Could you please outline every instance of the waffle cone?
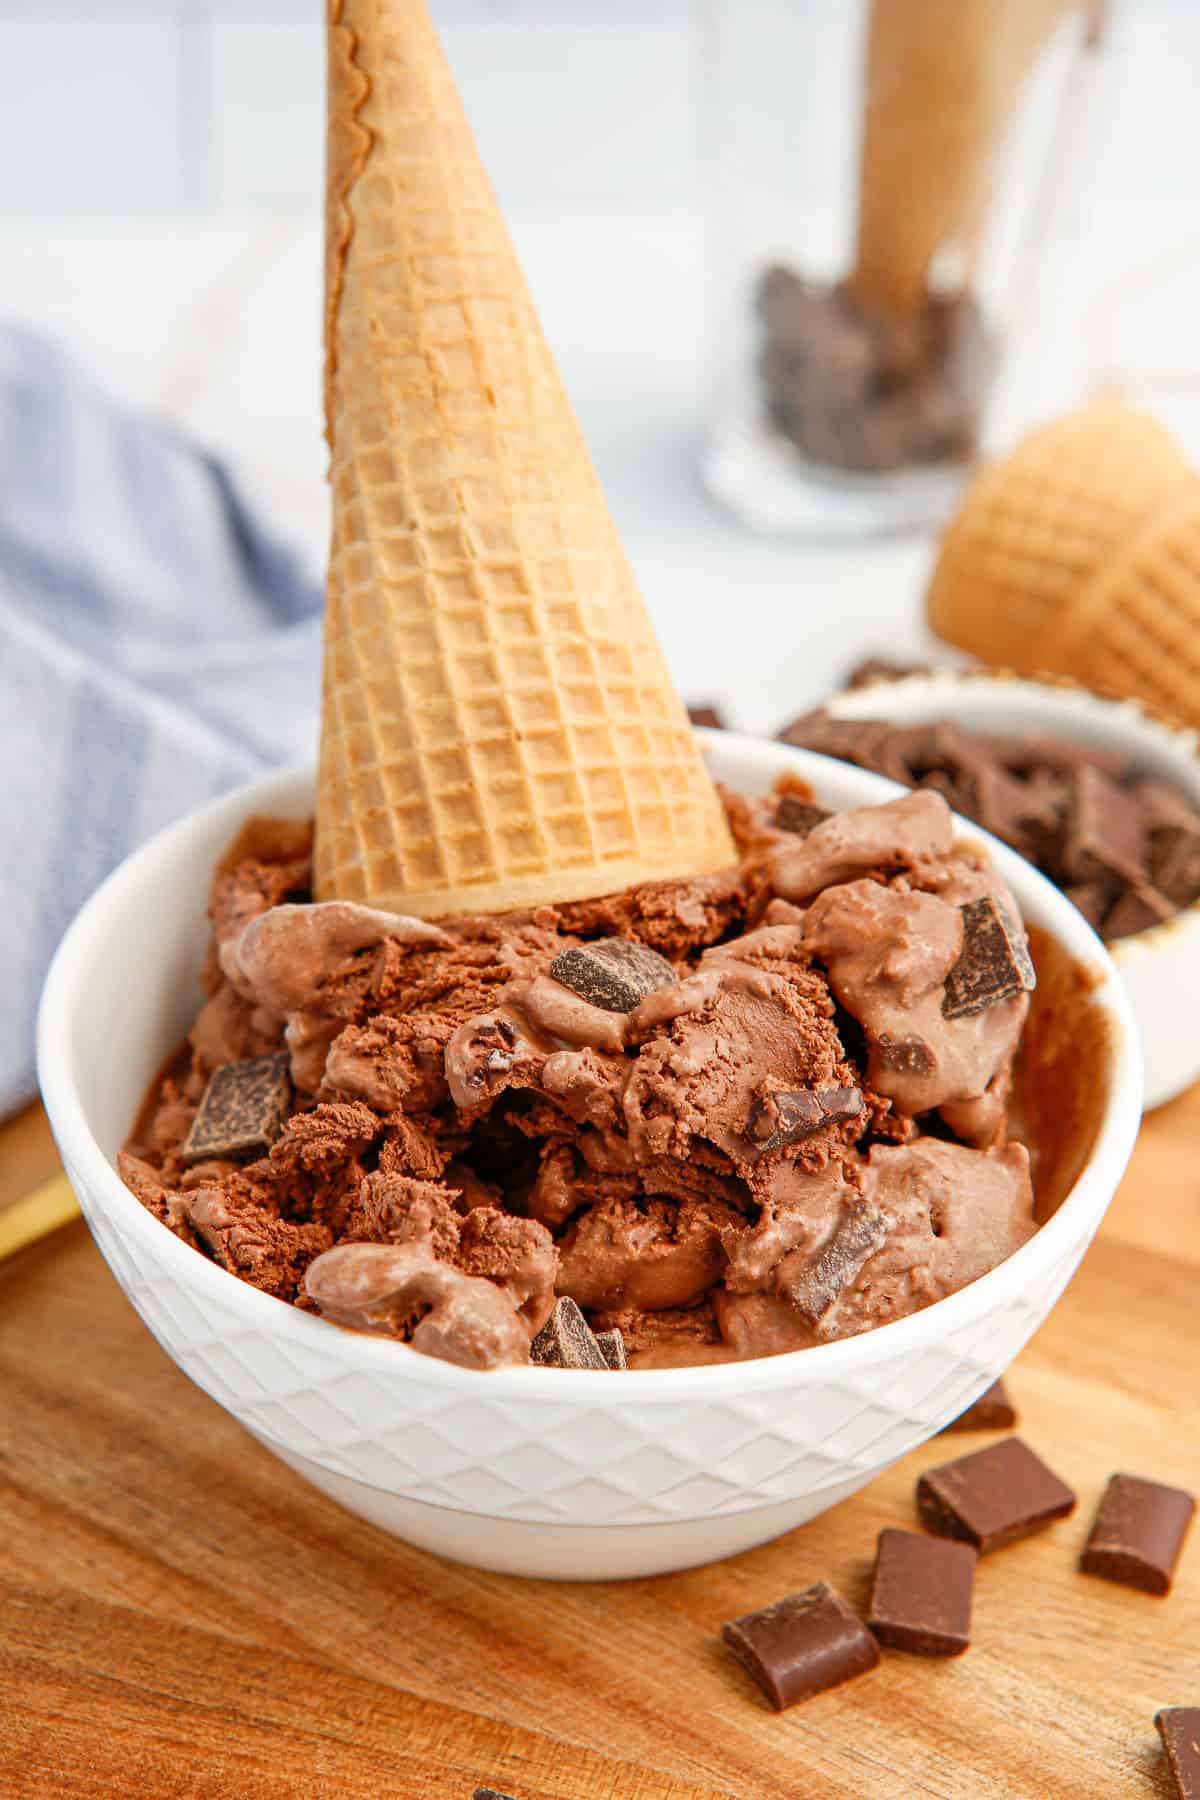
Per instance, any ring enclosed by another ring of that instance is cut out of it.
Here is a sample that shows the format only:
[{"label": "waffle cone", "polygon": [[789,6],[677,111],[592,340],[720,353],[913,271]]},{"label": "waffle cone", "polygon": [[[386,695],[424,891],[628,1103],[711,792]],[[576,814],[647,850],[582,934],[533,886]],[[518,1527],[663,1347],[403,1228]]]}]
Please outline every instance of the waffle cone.
[{"label": "waffle cone", "polygon": [[315,865],[316,894],[426,916],[493,910],[602,894],[638,881],[710,873],[736,860],[727,824],[619,541],[585,443],[548,348],[423,0],[331,0],[327,225],[326,395],[334,516],[328,584]]},{"label": "waffle cone", "polygon": [[1143,523],[1125,548],[1100,570],[1062,621],[1051,648],[1088,686],[1138,699],[1185,724],[1200,728],[1200,475],[1195,475]]},{"label": "waffle cone", "polygon": [[872,0],[867,38],[856,257],[848,286],[864,309],[902,315],[917,312],[927,301],[934,258],[952,259],[956,284],[966,286],[979,258],[991,204],[997,159],[1023,84],[1039,50],[1076,0],[893,0]]},{"label": "waffle cone", "polygon": [[927,597],[928,621],[938,636],[988,661],[1031,673],[1042,671],[1078,675],[1072,645],[1060,628],[1086,588],[1155,512],[1191,478],[1189,466],[1172,438],[1152,417],[1113,398],[1102,398],[1032,433],[1010,456],[985,468],[975,479],[945,533]]}]

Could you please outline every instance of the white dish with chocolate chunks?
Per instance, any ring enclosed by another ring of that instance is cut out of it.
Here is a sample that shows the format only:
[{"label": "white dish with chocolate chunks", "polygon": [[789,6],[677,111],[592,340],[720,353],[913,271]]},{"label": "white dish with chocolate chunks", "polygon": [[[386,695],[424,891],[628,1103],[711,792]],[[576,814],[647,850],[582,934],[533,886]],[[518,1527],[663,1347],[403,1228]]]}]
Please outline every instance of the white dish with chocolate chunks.
[{"label": "white dish with chocolate chunks", "polygon": [[[685,1258],[650,1255],[636,1312],[615,1303],[604,1208],[587,1243],[588,1210],[544,1231],[568,1278],[549,1293],[520,1230],[566,1191],[547,1176],[538,1199],[506,1227],[481,1164],[467,1211],[444,1217],[431,1191],[428,1236],[372,1238],[367,1217],[330,1248],[319,1206],[286,1222],[291,1255],[308,1259],[308,1307],[289,1305],[230,1273],[210,1252],[260,1257],[237,1180],[214,1179],[214,1163],[253,1172],[291,1134],[290,1165],[315,1197],[334,1141],[309,1103],[279,1126],[281,1051],[271,1030],[246,1040],[242,1074],[179,1112],[179,1166],[200,1172],[172,1187],[184,1230],[170,1230],[119,1179],[114,1165],[142,1095],[195,1018],[189,993],[204,954],[209,871],[249,813],[306,817],[312,782],[283,774],[220,802],[157,838],[102,887],[68,934],[46,987],[40,1045],[42,1085],[66,1163],[101,1249],[152,1330],[190,1376],[310,1481],[381,1526],[444,1554],[514,1572],[586,1578],[643,1574],[727,1555],[811,1518],[960,1413],[1012,1360],[1068,1281],[1116,1186],[1135,1136],[1141,1076],[1127,1002],[1106,952],[1063,897],[1004,849],[952,858],[954,945],[938,941],[940,915],[916,882],[868,880],[848,865],[855,835],[775,833],[772,917],[700,953],[682,985],[670,951],[604,947],[622,929],[556,946],[559,971],[510,965],[521,1015],[606,1021],[638,1065],[643,1041],[672,1069],[680,1105],[640,1116],[663,1161],[704,1168],[703,1132],[678,1152],[688,1110],[706,1076],[704,1045],[655,1033],[688,981],[701,1018],[716,994],[760,991],[764,1022],[788,979],[745,952],[779,953],[811,928],[834,999],[815,1009],[796,1003],[797,1042],[822,1079],[750,1080],[710,1167],[739,1261],[709,1348],[752,1358],[699,1367],[659,1367],[643,1322],[688,1270],[706,1293],[726,1241],[692,1233]],[[597,1054],[514,1041],[511,988],[498,984],[487,1016],[473,1001],[449,1035],[460,1053],[452,1073],[470,1113],[520,1064],[549,1093]],[[767,794],[783,775],[812,784],[791,803],[838,812],[888,798],[887,786],[862,772],[753,740],[710,737],[713,772],[734,792]],[[856,1158],[892,1172],[849,1184],[818,1243],[774,1247],[763,1224],[788,1218],[779,1192],[750,1208],[729,1198],[755,1168],[786,1185],[833,1166],[819,1145],[837,1145],[836,1187]],[[930,1291],[904,1298],[904,1269],[939,1265],[911,1257],[894,1230],[898,1206],[935,1223],[921,1196],[940,1183],[948,1270],[973,1201],[1001,1227],[981,1263]],[[471,1327],[501,1344],[500,1367],[467,1367],[438,1353],[479,1283],[495,1298]],[[904,898],[906,951],[882,979],[866,963],[856,909],[896,908]],[[1012,1105],[1033,1148],[1033,1215],[1019,1220],[1023,1156],[996,1115],[998,1084],[1028,1007]],[[271,932],[312,932],[290,916],[222,960],[242,980],[293,979],[271,956]],[[332,1034],[299,1015],[287,1037],[289,1060],[330,1056]],[[375,1332],[407,1317],[412,1297],[433,1356]],[[325,919],[310,945],[314,956],[362,928],[361,918]],[[395,969],[410,955],[412,922],[389,919],[392,948],[372,962]],[[340,1080],[379,1066],[355,1036],[339,1051]],[[957,1180],[956,1156],[994,1167],[991,1191]],[[551,1113],[530,1107],[524,1134],[543,1156]],[[1028,923],[1039,983],[1033,994],[1017,913]],[[388,1212],[387,1183],[364,1173],[369,1201]],[[505,1347],[519,1328],[531,1360],[512,1363]],[[755,1272],[786,1264],[786,1293]],[[911,1122],[886,1141],[885,1106]],[[907,979],[914,999],[901,1020],[895,998]],[[586,1101],[603,1121],[602,1082]],[[512,1149],[507,1126],[491,1148]]]},{"label": "white dish with chocolate chunks", "polygon": [[[1131,997],[1142,1038],[1147,1109],[1171,1100],[1200,1077],[1200,1023],[1181,997],[1200,994],[1200,739],[1196,731],[1153,718],[1136,701],[1103,698],[1063,680],[1031,681],[999,671],[940,671],[871,683],[836,695],[822,709],[835,721],[891,722],[910,731],[944,722],[961,740],[944,755],[924,753],[929,780],[1045,867],[1105,937]],[[971,751],[976,734],[999,741],[1001,756],[992,767],[963,769],[955,749]],[[900,740],[882,747],[898,778],[912,779]],[[1054,771],[1055,750],[1078,745],[1086,761]],[[1018,754],[1023,740],[1032,750],[1023,760]]]}]

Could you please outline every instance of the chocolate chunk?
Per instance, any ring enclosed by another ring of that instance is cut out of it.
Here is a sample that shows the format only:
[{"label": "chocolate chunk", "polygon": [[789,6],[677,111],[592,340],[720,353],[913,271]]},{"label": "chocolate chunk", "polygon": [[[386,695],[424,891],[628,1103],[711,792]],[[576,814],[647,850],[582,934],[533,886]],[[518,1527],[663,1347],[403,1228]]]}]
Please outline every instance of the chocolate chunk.
[{"label": "chocolate chunk", "polygon": [[719,709],[711,704],[689,706],[687,710],[690,721],[695,726],[721,730],[727,729],[726,721]]},{"label": "chocolate chunk", "polygon": [[959,958],[946,977],[942,1009],[946,1018],[966,1017],[1022,991],[1032,991],[1037,981],[1023,930],[991,896],[961,905],[965,941]]},{"label": "chocolate chunk", "polygon": [[1154,1722],[1162,1741],[1179,1800],[1200,1800],[1200,1707],[1170,1707],[1162,1709],[1156,1714]]},{"label": "chocolate chunk", "polygon": [[212,1159],[249,1160],[265,1154],[282,1133],[291,1101],[290,1058],[286,1052],[229,1063],[218,1067],[210,1078],[181,1151],[182,1159],[189,1164]]},{"label": "chocolate chunk", "polygon": [[1128,881],[1136,878],[1145,866],[1145,839],[1144,812],[1136,796],[1089,760],[1077,766],[1067,807],[1066,832],[1061,854],[1062,873],[1073,881],[1089,881],[1110,873]]},{"label": "chocolate chunk", "polygon": [[916,1036],[897,1038],[886,1032],[881,1032],[876,1039],[875,1046],[880,1065],[887,1071],[923,1077],[932,1074],[936,1067],[936,1053],[926,1041]]},{"label": "chocolate chunk", "polygon": [[867,1624],[878,1640],[887,1647],[930,1656],[959,1655],[969,1647],[973,1591],[977,1552],[969,1545],[888,1527],[880,1532]]},{"label": "chocolate chunk", "polygon": [[1172,918],[1179,909],[1147,882],[1138,880],[1130,883],[1105,916],[1104,929],[1106,937],[1111,940],[1136,934]]},{"label": "chocolate chunk", "polygon": [[933,1533],[971,1543],[982,1554],[1022,1538],[1071,1513],[1077,1497],[1018,1437],[1012,1437],[924,1473],[917,1482],[916,1501],[923,1524]]},{"label": "chocolate chunk", "polygon": [[1196,819],[1196,829],[1173,833],[1169,839],[1156,840],[1151,851],[1151,867],[1156,891],[1166,897],[1177,910],[1187,907],[1200,898],[1200,819]]},{"label": "chocolate chunk", "polygon": [[815,826],[831,816],[828,811],[794,793],[784,793],[779,797],[775,809],[773,822],[776,828],[806,837]]},{"label": "chocolate chunk", "polygon": [[904,679],[917,675],[926,675],[936,673],[935,665],[922,663],[905,662],[880,655],[871,655],[856,663],[844,678],[844,687],[851,690]]},{"label": "chocolate chunk", "polygon": [[1066,895],[1078,909],[1097,933],[1102,931],[1105,919],[1113,904],[1117,891],[1111,879],[1068,885],[1064,890]]},{"label": "chocolate chunk", "polygon": [[533,1339],[530,1348],[530,1361],[540,1366],[569,1369],[607,1370],[610,1366],[576,1302],[568,1297],[559,1297],[549,1319]]},{"label": "chocolate chunk", "polygon": [[779,734],[785,741],[826,754],[914,786],[939,790],[953,807],[1007,842],[1063,888],[1095,928],[1109,940],[1141,930],[1200,898],[1200,813],[1182,793],[1156,780],[1137,776],[1127,756],[1035,733],[1009,738],[971,732],[943,719],[912,726],[872,720],[834,719],[820,709],[798,717]]},{"label": "chocolate chunk", "polygon": [[754,1099],[748,1131],[764,1152],[797,1142],[828,1126],[850,1121],[863,1115],[866,1106],[861,1091],[855,1087],[832,1086],[824,1088],[791,1090],[772,1089]]},{"label": "chocolate chunk", "polygon": [[965,1411],[943,1428],[945,1433],[981,1430],[1011,1430],[1018,1423],[1018,1416],[1003,1381],[998,1379]]},{"label": "chocolate chunk", "polygon": [[780,1285],[780,1292],[796,1309],[810,1326],[820,1334],[821,1323],[845,1291],[852,1285],[870,1256],[882,1246],[888,1234],[889,1223],[883,1211],[873,1201],[863,1200],[846,1208],[833,1233],[813,1262],[798,1275],[786,1278]]},{"label": "chocolate chunk", "polygon": [[764,275],[758,300],[766,336],[759,363],[768,420],[808,457],[834,467],[874,472],[964,460],[971,452],[993,353],[981,313],[971,296],[931,297],[916,314],[899,315],[860,308],[845,288],[819,286],[780,266]]},{"label": "chocolate chunk", "polygon": [[628,1369],[623,1333],[618,1327],[594,1334],[595,1341],[608,1368],[615,1371],[622,1371]]},{"label": "chocolate chunk", "polygon": [[822,1582],[722,1626],[722,1638],[759,1686],[772,1706],[779,1711],[877,1667],[880,1657],[877,1642],[829,1585]]},{"label": "chocolate chunk", "polygon": [[473,1800],[514,1800],[514,1797],[491,1788],[477,1788],[474,1793]]},{"label": "chocolate chunk", "polygon": [[550,974],[590,1004],[611,1012],[629,1012],[650,993],[674,984],[679,979],[672,965],[656,952],[641,943],[621,938],[610,938],[584,944],[561,952],[550,965]]},{"label": "chocolate chunk", "polygon": [[1111,1476],[1080,1561],[1081,1570],[1159,1597],[1169,1592],[1182,1545],[1195,1511],[1195,1500],[1186,1491],[1121,1473]]}]

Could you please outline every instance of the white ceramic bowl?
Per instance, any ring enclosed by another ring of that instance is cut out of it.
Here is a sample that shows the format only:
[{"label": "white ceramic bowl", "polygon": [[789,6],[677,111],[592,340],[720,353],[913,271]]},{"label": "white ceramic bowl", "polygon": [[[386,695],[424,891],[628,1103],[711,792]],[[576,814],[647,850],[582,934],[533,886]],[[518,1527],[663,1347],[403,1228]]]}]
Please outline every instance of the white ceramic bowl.
[{"label": "white ceramic bowl", "polygon": [[[1016,733],[1035,729],[1131,756],[1147,774],[1169,781],[1200,809],[1200,756],[1196,731],[1167,725],[1148,715],[1135,701],[1102,698],[1070,684],[1027,680],[1003,673],[959,674],[949,670],[847,691],[825,704],[839,718],[890,720],[907,725],[948,717],[967,729]],[[1145,1106],[1150,1109],[1176,1096],[1200,1077],[1200,1017],[1184,996],[1200,997],[1200,906],[1200,901],[1163,923],[1109,946],[1130,994],[1141,1034],[1145,1075]]]},{"label": "white ceramic bowl", "polygon": [[[942,1427],[1003,1371],[1043,1320],[1076,1268],[1122,1174],[1137,1131],[1142,1075],[1128,1001],[1107,954],[1078,914],[1052,887],[1001,846],[994,853],[1029,919],[1047,928],[1088,971],[1107,1046],[1108,1100],[1073,1190],[1037,1235],[1000,1268],[926,1311],[852,1340],[763,1361],[615,1375],[522,1368],[480,1373],[425,1357],[391,1341],[348,1333],[246,1286],[168,1233],[124,1188],[113,1165],[147,1084],[194,1014],[210,866],[250,811],[303,815],[312,807],[309,775],[276,775],[217,802],[166,831],[126,862],[89,901],[65,938],[46,983],[39,1028],[41,1087],[68,1173],[100,1249],[142,1318],[182,1370],[295,1470],[353,1511],[409,1541],[451,1557],[506,1572],[573,1578],[637,1577],[719,1558],[768,1539],[822,1512]],[[708,746],[717,776],[742,791],[765,791],[784,770],[805,775],[822,801],[836,808],[889,797],[892,784],[823,758],[754,740],[715,735]]]}]

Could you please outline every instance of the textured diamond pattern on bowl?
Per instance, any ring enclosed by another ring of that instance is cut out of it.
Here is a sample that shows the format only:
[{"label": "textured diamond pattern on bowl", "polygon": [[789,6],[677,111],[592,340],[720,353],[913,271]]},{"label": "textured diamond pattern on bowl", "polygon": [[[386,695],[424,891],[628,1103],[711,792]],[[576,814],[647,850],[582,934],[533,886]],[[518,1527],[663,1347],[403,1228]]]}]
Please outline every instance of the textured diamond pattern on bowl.
[{"label": "textured diamond pattern on bowl", "polygon": [[152,1331],[195,1380],[260,1438],[356,1482],[438,1506],[500,1518],[544,1523],[647,1524],[728,1514],[776,1504],[864,1477],[923,1441],[1009,1362],[1053,1304],[1086,1246],[1088,1233],[1028,1291],[955,1329],[911,1359],[896,1361],[882,1341],[878,1360],[859,1372],[791,1393],[769,1389],[711,1402],[695,1391],[677,1403],[639,1402],[635,1388],[617,1380],[603,1406],[492,1398],[483,1385],[469,1398],[425,1379],[420,1356],[396,1348],[396,1368],[382,1375],[356,1365],[357,1341],[330,1328],[316,1349],[283,1341],[268,1325],[256,1330],[199,1285],[185,1282],[113,1230],[104,1210],[82,1193],[86,1213],[105,1257]]}]

